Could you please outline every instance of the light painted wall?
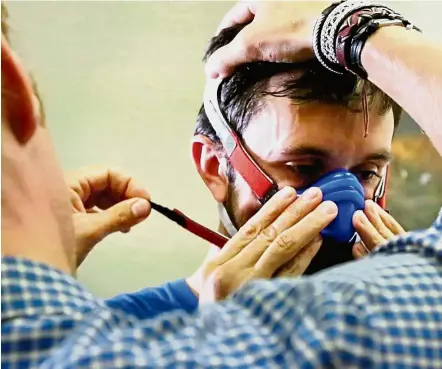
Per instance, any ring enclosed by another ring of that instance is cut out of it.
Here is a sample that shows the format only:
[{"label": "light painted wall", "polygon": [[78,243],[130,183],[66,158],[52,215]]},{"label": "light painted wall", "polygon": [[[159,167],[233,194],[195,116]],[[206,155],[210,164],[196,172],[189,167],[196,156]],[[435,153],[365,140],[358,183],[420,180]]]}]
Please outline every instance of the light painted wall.
[{"label": "light painted wall", "polygon": [[[216,207],[191,163],[189,145],[201,99],[204,77],[201,59],[207,41],[212,35],[223,14],[233,4],[210,2],[8,2],[13,43],[38,81],[45,103],[49,124],[63,168],[70,170],[87,165],[108,165],[122,168],[146,185],[157,202],[180,209],[211,227],[217,226]],[[122,291],[131,291],[188,274],[196,268],[207,251],[207,245],[154,212],[147,222],[135,228],[127,235],[120,234],[109,237],[93,251],[79,271],[79,277],[96,295],[109,296]]]},{"label": "light painted wall", "polygon": [[[145,184],[157,202],[180,209],[209,226],[215,227],[217,223],[216,207],[194,169],[190,159],[189,144],[201,98],[204,78],[201,60],[206,43],[223,15],[234,3],[226,2],[37,2],[6,1],[9,10],[13,43],[37,79],[45,102],[48,120],[63,168],[69,170],[88,165],[119,166]],[[105,297],[124,291],[131,291],[188,274],[196,268],[207,250],[207,245],[153,212],[147,222],[135,228],[127,235],[114,235],[105,240],[92,253],[79,271],[79,278],[97,295]],[[411,15],[414,21],[436,36],[440,30],[439,16],[442,2],[398,2],[392,5]]]}]

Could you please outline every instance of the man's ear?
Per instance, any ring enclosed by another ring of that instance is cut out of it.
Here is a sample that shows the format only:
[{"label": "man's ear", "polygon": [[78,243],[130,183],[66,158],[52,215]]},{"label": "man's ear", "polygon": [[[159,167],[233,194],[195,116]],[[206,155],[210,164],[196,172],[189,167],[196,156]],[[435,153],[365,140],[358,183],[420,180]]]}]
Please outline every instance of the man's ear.
[{"label": "man's ear", "polygon": [[195,135],[192,140],[192,157],[197,170],[216,201],[221,203],[225,201],[228,193],[229,181],[227,175],[227,160],[223,158],[219,149],[215,143],[206,136],[202,135]]},{"label": "man's ear", "polygon": [[39,114],[38,113],[38,105],[36,105],[36,98],[34,94],[30,77],[20,62],[17,56],[12,50],[4,35],[2,33],[1,46],[1,67],[2,89],[2,119],[7,120],[2,124],[8,124],[17,141],[24,144],[32,137],[37,127]]}]

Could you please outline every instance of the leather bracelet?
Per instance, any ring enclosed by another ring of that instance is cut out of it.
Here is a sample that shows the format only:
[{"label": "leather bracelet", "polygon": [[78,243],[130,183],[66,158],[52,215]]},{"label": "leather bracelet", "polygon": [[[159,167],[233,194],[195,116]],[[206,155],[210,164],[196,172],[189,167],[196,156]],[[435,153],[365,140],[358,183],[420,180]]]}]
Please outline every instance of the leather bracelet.
[{"label": "leather bracelet", "polygon": [[346,20],[339,25],[339,30],[335,38],[335,50],[337,62],[341,65],[347,68],[346,60],[348,60],[348,55],[344,53],[346,51],[344,46],[346,45],[350,38],[354,37],[356,33],[366,25],[369,21],[373,19],[382,18],[385,10],[390,10],[384,7],[378,8],[379,12],[374,13],[372,8],[367,7],[359,10],[354,13],[348,16]]},{"label": "leather bracelet", "polygon": [[380,28],[387,26],[401,26],[410,29],[420,30],[399,14],[384,6],[380,7],[375,7],[363,9],[351,15],[340,28],[336,38],[336,58],[341,66],[363,79],[368,79],[367,73],[362,65],[361,60],[362,51],[368,38]]},{"label": "leather bracelet", "polygon": [[345,57],[345,65],[346,69],[350,71],[365,80],[369,77],[365,69],[362,65],[361,58],[363,48],[368,38],[377,31],[380,27],[393,25],[398,26],[403,26],[402,21],[398,20],[389,20],[381,19],[379,20],[372,20],[367,23],[360,31],[359,37],[354,37],[348,48],[348,52],[344,53]]},{"label": "leather bracelet", "polygon": [[400,26],[421,31],[398,13],[387,7],[381,4],[372,4],[363,0],[344,0],[340,2],[333,4],[324,10],[315,25],[313,36],[313,48],[315,55],[320,63],[327,69],[334,73],[341,74],[349,71],[364,79],[367,79],[367,74],[361,63],[361,54],[366,41],[378,28],[386,26]]},{"label": "leather bracelet", "polygon": [[382,4],[372,4],[366,0],[347,0],[349,1],[344,1],[333,8],[329,14],[325,18],[321,31],[321,49],[329,61],[334,63],[338,63],[336,58],[335,45],[336,36],[341,25],[352,14],[362,9],[370,8],[376,6],[382,7]]},{"label": "leather bracelet", "polygon": [[335,38],[339,25],[343,23],[347,17],[359,9],[370,6],[372,4],[367,0],[341,0],[341,1],[333,3],[322,12],[315,25],[313,35],[313,50],[319,62],[327,69],[335,73],[340,74],[346,73],[346,69],[339,65],[338,61],[335,56]]}]

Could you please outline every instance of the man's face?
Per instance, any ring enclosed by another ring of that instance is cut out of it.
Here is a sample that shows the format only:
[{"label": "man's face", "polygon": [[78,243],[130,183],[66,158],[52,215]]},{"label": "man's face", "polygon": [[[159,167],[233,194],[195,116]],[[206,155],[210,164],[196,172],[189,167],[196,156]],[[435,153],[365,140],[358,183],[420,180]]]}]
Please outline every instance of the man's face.
[{"label": "man's face", "polygon": [[[307,103],[294,105],[287,97],[271,97],[266,98],[265,106],[252,118],[242,137],[248,150],[259,166],[277,183],[279,188],[290,186],[297,188],[307,187],[324,174],[338,168],[347,169],[357,176],[365,190],[366,199],[373,198],[375,189],[379,183],[380,177],[389,161],[394,125],[392,111],[380,116],[373,108],[369,115],[368,134],[365,138],[365,127],[362,113],[353,113],[346,108],[322,103]],[[260,205],[250,188],[241,176],[237,175],[227,202],[227,209],[239,228],[260,209]]]}]

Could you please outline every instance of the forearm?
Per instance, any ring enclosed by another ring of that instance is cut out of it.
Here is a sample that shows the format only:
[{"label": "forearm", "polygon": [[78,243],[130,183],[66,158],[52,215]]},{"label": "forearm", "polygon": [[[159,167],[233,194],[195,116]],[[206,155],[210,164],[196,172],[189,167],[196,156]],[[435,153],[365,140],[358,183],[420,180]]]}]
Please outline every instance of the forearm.
[{"label": "forearm", "polygon": [[407,30],[401,27],[387,27],[379,29],[367,42],[362,53],[362,64],[367,71],[370,80],[402,106],[427,134],[438,151],[442,156],[442,46],[430,41],[422,34],[413,30]]},{"label": "forearm", "polygon": [[107,300],[106,304],[114,309],[119,310],[136,317],[140,319],[145,319],[150,318],[168,311],[180,310],[192,313],[198,309],[198,300],[196,296],[192,291],[184,279],[180,279],[175,281],[169,282],[157,287],[146,288],[136,292],[127,294],[121,294]]}]

